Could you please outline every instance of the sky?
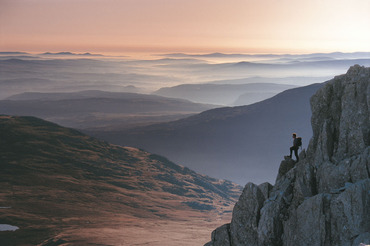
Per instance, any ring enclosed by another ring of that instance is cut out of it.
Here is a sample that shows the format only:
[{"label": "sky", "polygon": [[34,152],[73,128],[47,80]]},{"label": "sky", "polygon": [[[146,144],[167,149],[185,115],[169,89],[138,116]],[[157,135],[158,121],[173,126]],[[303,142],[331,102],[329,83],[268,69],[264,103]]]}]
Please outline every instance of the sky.
[{"label": "sky", "polygon": [[213,52],[236,53],[286,53],[343,52],[370,51],[370,0],[364,0],[166,0],[0,0],[0,51],[53,52],[67,51],[78,52],[112,53],[141,52],[157,53],[166,52],[206,53]]}]

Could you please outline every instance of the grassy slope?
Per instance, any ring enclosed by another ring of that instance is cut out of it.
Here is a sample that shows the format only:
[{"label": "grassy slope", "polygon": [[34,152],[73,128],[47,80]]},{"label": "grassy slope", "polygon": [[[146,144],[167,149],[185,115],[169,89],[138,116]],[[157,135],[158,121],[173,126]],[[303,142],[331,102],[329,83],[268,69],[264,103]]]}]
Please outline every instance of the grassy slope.
[{"label": "grassy slope", "polygon": [[[0,238],[3,242],[22,243],[38,243],[57,234],[64,240],[88,240],[92,235],[83,231],[96,230],[94,241],[100,241],[98,236],[102,228],[123,227],[146,221],[172,221],[184,221],[199,220],[215,219],[229,216],[233,205],[240,192],[240,187],[228,181],[221,181],[197,174],[189,169],[177,165],[162,157],[129,147],[121,147],[97,140],[71,129],[66,128],[32,117],[18,117],[0,116],[0,152],[1,178],[0,207],[12,207],[7,209],[0,209],[0,223],[15,225],[22,229],[12,232],[0,232]],[[142,236],[137,238],[143,240]]]}]

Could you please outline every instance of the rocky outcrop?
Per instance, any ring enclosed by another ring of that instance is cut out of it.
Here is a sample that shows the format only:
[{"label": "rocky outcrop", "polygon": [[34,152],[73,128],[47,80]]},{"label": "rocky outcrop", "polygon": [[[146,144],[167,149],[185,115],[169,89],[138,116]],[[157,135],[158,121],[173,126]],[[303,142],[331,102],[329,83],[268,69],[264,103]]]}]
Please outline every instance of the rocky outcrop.
[{"label": "rocky outcrop", "polygon": [[357,246],[363,244],[370,244],[370,98],[370,69],[356,65],[349,69],[345,75],[338,76],[330,81],[311,98],[313,136],[306,152],[302,152],[298,163],[294,163],[289,157],[281,162],[278,175],[274,186],[263,184],[259,186],[248,182],[235,206],[231,223],[216,229],[212,235],[212,240],[207,246],[246,245],[257,246],[330,245]]},{"label": "rocky outcrop", "polygon": [[230,227],[230,231],[231,241],[236,244],[240,244],[246,241],[256,244],[258,240],[257,228],[260,215],[259,214],[264,202],[266,198],[263,193],[261,189],[256,185],[252,183],[248,183],[243,190],[243,194],[238,201],[235,206],[233,210],[233,216]]}]

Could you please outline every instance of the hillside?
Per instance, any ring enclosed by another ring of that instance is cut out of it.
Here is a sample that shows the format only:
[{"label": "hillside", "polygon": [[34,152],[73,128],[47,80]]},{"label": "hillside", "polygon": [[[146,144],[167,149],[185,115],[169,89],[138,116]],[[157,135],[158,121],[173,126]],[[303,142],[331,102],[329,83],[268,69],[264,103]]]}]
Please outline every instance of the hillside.
[{"label": "hillside", "polygon": [[278,166],[271,164],[278,158],[287,154],[292,142],[291,134],[295,132],[303,138],[303,144],[305,149],[312,134],[310,126],[311,109],[309,103],[309,98],[324,84],[313,84],[308,86],[287,90],[271,98],[258,103],[246,106],[217,108],[187,118],[172,122],[131,129],[127,131],[88,131],[89,134],[116,144],[134,146],[168,157],[172,161],[180,163],[199,172],[215,177],[231,180],[240,184],[251,182],[261,183],[265,181],[273,182]]},{"label": "hillside", "polygon": [[346,245],[355,246],[370,244],[370,116],[370,69],[356,65],[350,68],[346,74],[339,76],[330,81],[311,98],[313,135],[306,153],[302,151],[300,161],[296,163],[287,157],[281,162],[275,185],[267,183],[260,185],[248,183],[233,210],[233,216],[231,222],[218,228],[212,233],[211,240],[206,246],[254,246],[258,245],[285,246],[292,245],[312,246],[333,245],[342,246]]},{"label": "hillside", "polygon": [[178,119],[216,107],[215,105],[198,104],[186,100],[169,98],[159,96],[133,93],[113,92],[91,90],[85,91],[65,93],[40,93],[32,92],[19,94],[8,97],[7,100],[0,100],[0,113],[11,115],[24,115],[37,117],[60,124],[64,126],[83,129],[99,127],[118,128],[128,128],[132,126],[144,125],[152,123],[169,121]]},{"label": "hillside", "polygon": [[[271,83],[249,83],[247,84],[183,84],[176,86],[162,88],[154,92],[154,94],[169,97],[180,98],[189,100],[200,103],[221,104],[227,106],[234,106],[251,104],[271,97],[285,90],[293,88],[296,86]],[[238,97],[244,95],[244,100]]]},{"label": "hillside", "polygon": [[[184,227],[190,228],[197,221],[202,228],[207,223],[214,223],[230,216],[231,208],[242,188],[228,181],[214,179],[197,173],[187,168],[175,164],[160,156],[151,154],[135,148],[112,145],[82,134],[75,130],[61,127],[55,124],[31,117],[0,116],[0,156],[1,160],[0,187],[0,223],[20,227],[15,231],[0,231],[0,245],[38,244],[48,240],[52,242],[91,243],[117,244],[125,241],[130,243],[135,237],[143,243],[161,239],[161,232],[158,228],[164,231],[167,225],[174,230],[173,223],[179,223]],[[179,229],[166,240],[178,240],[182,235],[185,244],[191,245],[192,240],[207,240],[201,234],[191,230],[192,236],[188,237]],[[156,234],[156,238],[149,238],[148,233]]]}]

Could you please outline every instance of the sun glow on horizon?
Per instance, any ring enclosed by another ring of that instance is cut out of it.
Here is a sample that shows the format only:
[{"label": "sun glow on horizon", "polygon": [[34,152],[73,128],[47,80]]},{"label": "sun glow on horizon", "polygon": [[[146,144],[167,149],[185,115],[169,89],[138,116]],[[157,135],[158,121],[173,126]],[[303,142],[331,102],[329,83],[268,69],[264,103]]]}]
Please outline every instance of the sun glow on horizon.
[{"label": "sun glow on horizon", "polygon": [[56,51],[122,53],[128,52],[165,53],[177,52],[198,53],[222,52],[227,53],[280,53],[345,52],[370,51],[370,17],[367,13],[370,9],[370,1],[364,0],[347,1],[343,0],[314,1],[272,0],[236,0],[231,3],[225,0],[188,0],[184,1],[162,0],[130,0],[116,1],[112,0],[70,1],[22,0],[16,1],[2,0],[0,4],[0,50],[22,50],[31,52],[44,51]]}]

